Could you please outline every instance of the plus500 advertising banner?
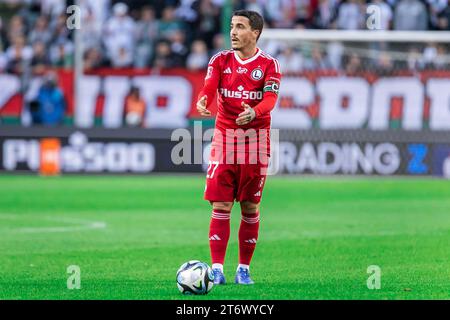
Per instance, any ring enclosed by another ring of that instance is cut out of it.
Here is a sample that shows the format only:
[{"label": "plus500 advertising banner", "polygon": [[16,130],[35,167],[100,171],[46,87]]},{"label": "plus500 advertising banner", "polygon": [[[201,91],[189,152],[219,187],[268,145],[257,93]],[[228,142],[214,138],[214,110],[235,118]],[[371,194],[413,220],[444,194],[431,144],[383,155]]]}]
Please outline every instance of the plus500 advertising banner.
[{"label": "plus500 advertising banner", "polygon": [[[211,141],[189,139],[186,144],[192,148],[188,161],[179,161],[180,141],[171,138],[172,130],[129,129],[117,130],[100,129],[78,130],[66,128],[58,129],[33,128],[27,129],[0,130],[0,171],[7,172],[51,173],[74,174],[142,174],[182,172],[206,172]],[[423,135],[395,131],[374,133],[369,131],[344,130],[336,131],[280,131],[279,140],[272,142],[272,153],[269,172],[273,174],[368,175],[388,176],[393,175],[426,176],[432,175],[450,178],[450,143],[447,132],[433,132]],[[200,159],[199,163],[194,161],[195,158]],[[195,152],[199,152],[200,156],[196,157]]]}]

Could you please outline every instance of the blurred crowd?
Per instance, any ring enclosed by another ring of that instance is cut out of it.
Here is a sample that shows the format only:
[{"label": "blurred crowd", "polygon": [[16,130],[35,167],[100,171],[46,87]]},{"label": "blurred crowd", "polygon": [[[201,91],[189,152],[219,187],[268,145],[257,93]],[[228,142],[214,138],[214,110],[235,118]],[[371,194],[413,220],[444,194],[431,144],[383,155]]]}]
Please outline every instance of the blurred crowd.
[{"label": "blurred crowd", "polygon": [[[375,4],[380,8],[380,28],[396,30],[450,30],[450,0],[369,0],[218,0],[79,0],[82,7],[81,24],[84,66],[88,70],[103,67],[121,68],[130,67],[139,68],[152,67],[160,68],[185,67],[192,70],[204,69],[211,55],[229,46],[224,33],[230,21],[224,19],[224,12],[239,9],[248,9],[258,11],[264,16],[267,28],[326,29],[351,30],[366,29],[366,7]],[[74,62],[74,33],[66,26],[67,18],[66,9],[74,0],[0,0],[0,72],[23,74],[38,74],[49,67],[71,68]],[[267,51],[280,59],[285,71],[299,71],[307,69],[328,68],[357,69],[367,56],[362,50],[346,56],[342,44],[334,43],[293,48],[281,44],[268,44]],[[434,63],[439,55],[445,55],[446,47],[431,44],[426,47],[410,47],[406,55],[396,57],[408,67],[420,68],[427,65],[427,59]],[[387,53],[376,56],[377,65],[388,65],[395,62],[395,57]]]},{"label": "blurred crowd", "polygon": [[424,70],[450,70],[450,48],[448,44],[438,44],[434,43],[418,44],[393,44],[379,43],[366,47],[356,43],[351,46],[346,46],[340,42],[331,41],[327,43],[309,42],[305,42],[299,47],[294,47],[281,43],[271,44],[270,47],[276,46],[277,57],[284,74],[313,71],[328,71],[333,70],[346,75],[362,75],[366,73],[376,74],[380,76],[386,76],[400,74],[407,72],[414,72]]}]

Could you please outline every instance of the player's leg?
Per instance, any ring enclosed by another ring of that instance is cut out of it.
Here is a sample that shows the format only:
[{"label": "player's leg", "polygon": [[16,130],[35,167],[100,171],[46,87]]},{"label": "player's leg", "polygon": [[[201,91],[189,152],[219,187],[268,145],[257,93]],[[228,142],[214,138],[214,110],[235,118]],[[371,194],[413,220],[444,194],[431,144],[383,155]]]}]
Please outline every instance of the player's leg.
[{"label": "player's leg", "polygon": [[250,264],[255,250],[259,232],[259,203],[255,203],[247,201],[240,202],[242,217],[238,235],[239,243],[239,263],[237,270],[235,282],[241,284],[254,284],[250,277]]},{"label": "player's leg", "polygon": [[209,241],[212,264],[212,269],[215,277],[214,282],[216,284],[225,284],[225,278],[223,272],[223,266],[230,234],[230,215],[233,204],[233,202],[213,202],[212,205],[213,206],[212,215],[210,223],[209,236]]},{"label": "player's leg", "polygon": [[235,282],[241,284],[253,284],[249,272],[250,265],[256,246],[258,239],[260,219],[260,203],[265,183],[267,165],[259,164],[246,164],[241,166],[237,196],[237,201],[239,201],[241,206],[241,221],[238,238],[239,240],[239,263],[236,275]]},{"label": "player's leg", "polygon": [[210,222],[209,235],[209,243],[212,263],[212,267],[215,277],[214,283],[219,284],[225,284],[225,279],[223,272],[223,266],[230,233],[230,216],[235,196],[235,181],[233,167],[226,164],[216,164],[212,163],[209,167],[207,175],[205,193],[205,199],[210,201],[212,205],[212,214]]}]

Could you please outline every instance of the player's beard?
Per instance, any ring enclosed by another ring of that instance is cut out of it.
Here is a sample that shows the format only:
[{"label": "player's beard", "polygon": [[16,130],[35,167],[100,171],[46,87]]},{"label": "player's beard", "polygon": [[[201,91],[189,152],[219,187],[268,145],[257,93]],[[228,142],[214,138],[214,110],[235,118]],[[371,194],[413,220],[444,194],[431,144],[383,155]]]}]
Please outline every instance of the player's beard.
[{"label": "player's beard", "polygon": [[239,42],[235,43],[234,44],[232,41],[231,46],[234,51],[240,51],[242,50],[242,46],[239,45]]},{"label": "player's beard", "polygon": [[231,48],[235,51],[244,51],[248,48],[252,46],[252,40],[247,38],[242,39],[241,37],[238,41],[233,44],[233,41],[231,44]]},{"label": "player's beard", "polygon": [[234,51],[242,51],[248,44],[248,39],[244,38],[245,39],[239,38],[237,38],[237,41],[233,43],[231,40],[231,46]]}]

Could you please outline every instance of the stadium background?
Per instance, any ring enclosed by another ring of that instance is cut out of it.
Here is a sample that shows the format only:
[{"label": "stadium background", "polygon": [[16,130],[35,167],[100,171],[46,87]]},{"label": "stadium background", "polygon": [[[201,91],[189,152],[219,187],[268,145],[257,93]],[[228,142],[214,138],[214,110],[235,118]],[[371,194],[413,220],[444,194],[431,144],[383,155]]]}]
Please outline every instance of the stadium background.
[{"label": "stadium background", "polygon": [[[259,47],[279,59],[283,73],[280,99],[273,114],[273,127],[281,130],[274,155],[280,171],[269,179],[262,211],[267,211],[260,247],[255,257],[254,275],[266,283],[248,291],[230,286],[213,291],[212,298],[324,299],[449,298],[448,214],[450,185],[444,178],[450,177],[450,59],[449,50],[450,8],[445,0],[341,1],[337,0],[213,1],[124,1],[0,0],[0,213],[3,251],[0,298],[13,299],[67,298],[178,299],[172,274],[183,261],[195,258],[209,260],[205,239],[210,208],[202,200],[205,164],[173,164],[170,154],[178,141],[170,141],[174,129],[185,128],[193,135],[195,123],[204,130],[214,125],[213,120],[200,118],[194,106],[210,56],[227,47],[229,22],[233,10],[247,8],[261,12],[267,23]],[[388,280],[380,292],[366,289],[367,265],[381,264]],[[83,290],[75,291],[66,289],[67,265],[80,264]],[[75,3],[81,7],[81,30],[68,28],[71,12],[65,10]],[[376,30],[368,30],[368,6],[377,5],[381,18]],[[234,267],[236,249],[232,240],[228,256],[231,271]],[[383,41],[370,38],[377,32],[386,37]],[[301,263],[299,276],[290,267]],[[239,212],[235,211],[233,229],[237,226]],[[277,250],[283,244],[290,257]],[[201,141],[207,155],[208,141]]]}]

